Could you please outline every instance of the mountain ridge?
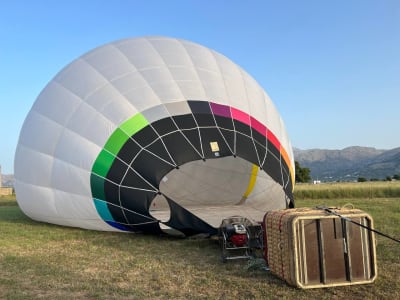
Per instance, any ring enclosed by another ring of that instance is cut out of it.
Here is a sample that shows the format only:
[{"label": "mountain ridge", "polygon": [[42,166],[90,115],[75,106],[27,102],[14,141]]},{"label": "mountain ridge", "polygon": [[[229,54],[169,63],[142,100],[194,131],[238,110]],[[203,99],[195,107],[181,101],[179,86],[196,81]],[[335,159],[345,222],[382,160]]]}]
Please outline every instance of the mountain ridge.
[{"label": "mountain ridge", "polygon": [[368,179],[384,179],[388,176],[392,176],[396,174],[400,174],[400,147],[387,150],[370,147],[354,146],[339,149],[312,149],[304,150],[297,148],[293,148],[294,159],[299,162],[301,167],[305,167],[310,168],[312,179],[326,181],[354,181],[361,177]]}]

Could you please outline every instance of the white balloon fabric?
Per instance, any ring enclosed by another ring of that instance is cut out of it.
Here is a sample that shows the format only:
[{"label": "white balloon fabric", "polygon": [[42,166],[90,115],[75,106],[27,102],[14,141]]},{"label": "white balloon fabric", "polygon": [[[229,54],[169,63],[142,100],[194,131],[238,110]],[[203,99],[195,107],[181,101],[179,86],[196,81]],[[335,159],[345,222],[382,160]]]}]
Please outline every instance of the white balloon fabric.
[{"label": "white balloon fabric", "polygon": [[98,230],[160,233],[168,227],[186,235],[201,233],[214,234],[222,219],[231,216],[233,212],[260,221],[267,210],[293,207],[294,163],[292,149],[282,119],[265,91],[242,69],[224,56],[210,49],[188,41],[165,37],[143,37],[121,40],[99,47],[77,59],[67,66],[51,80],[41,93],[27,116],[21,131],[15,157],[15,186],[18,204],[25,214],[35,220],[63,225]]}]

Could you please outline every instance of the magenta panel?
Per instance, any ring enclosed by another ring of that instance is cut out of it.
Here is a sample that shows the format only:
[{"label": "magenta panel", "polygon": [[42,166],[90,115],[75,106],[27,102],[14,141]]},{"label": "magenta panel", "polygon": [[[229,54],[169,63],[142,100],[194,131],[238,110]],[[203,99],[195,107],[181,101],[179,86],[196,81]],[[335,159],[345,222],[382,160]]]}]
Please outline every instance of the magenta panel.
[{"label": "magenta panel", "polygon": [[225,105],[218,104],[210,102],[210,104],[213,114],[216,115],[224,117],[232,118],[231,117],[230,107]]}]

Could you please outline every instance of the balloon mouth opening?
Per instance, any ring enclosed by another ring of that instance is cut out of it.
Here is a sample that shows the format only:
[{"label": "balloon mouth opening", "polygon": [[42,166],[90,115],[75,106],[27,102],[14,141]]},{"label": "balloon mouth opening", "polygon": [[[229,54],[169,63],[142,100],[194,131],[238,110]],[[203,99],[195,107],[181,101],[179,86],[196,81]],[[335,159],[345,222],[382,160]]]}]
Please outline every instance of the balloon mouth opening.
[{"label": "balloon mouth opening", "polygon": [[[173,234],[182,235],[180,231],[168,226],[174,217],[172,210],[175,204],[182,207],[185,210],[195,215],[216,229],[220,223],[222,217],[230,211],[234,211],[236,215],[245,204],[244,195],[248,187],[252,169],[255,168],[253,164],[239,157],[229,156],[226,157],[219,157],[205,160],[201,159],[181,165],[179,169],[173,169],[160,179],[159,191],[150,204],[148,213],[155,219],[159,221],[160,229],[167,234]],[[171,205],[169,201],[176,203]]]},{"label": "balloon mouth opening", "polygon": [[[241,158],[232,156],[227,156],[223,157],[217,157],[212,159],[192,161],[181,165],[179,169],[173,169],[161,179],[159,186],[160,193],[165,195],[180,205],[184,207],[218,206],[235,205],[241,200],[247,188],[253,164]],[[160,199],[157,199],[156,206]]]}]

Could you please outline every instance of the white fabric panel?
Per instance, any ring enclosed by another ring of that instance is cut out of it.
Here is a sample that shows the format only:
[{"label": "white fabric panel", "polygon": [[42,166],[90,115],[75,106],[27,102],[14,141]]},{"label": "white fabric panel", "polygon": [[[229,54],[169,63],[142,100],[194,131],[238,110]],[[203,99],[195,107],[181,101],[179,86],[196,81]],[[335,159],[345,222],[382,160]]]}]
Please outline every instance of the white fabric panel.
[{"label": "white fabric panel", "polygon": [[[51,182],[51,186],[55,189],[74,194],[82,195],[87,197],[91,197],[90,178],[90,170],[85,170],[74,166],[69,163],[65,162],[55,159],[53,165]],[[66,200],[69,198],[63,198]]]},{"label": "white fabric panel", "polygon": [[[282,118],[279,118],[280,122],[280,127],[281,129],[279,139],[282,145],[287,152],[288,150],[289,141],[285,130],[285,126],[283,121]],[[289,155],[290,155],[289,151],[288,154]]]},{"label": "white fabric panel", "polygon": [[86,139],[77,133],[67,129],[65,129],[62,134],[55,150],[54,157],[84,170],[90,171],[93,165],[95,159],[98,154],[102,148]]},{"label": "white fabric panel", "polygon": [[163,102],[180,101],[185,100],[171,75],[170,71],[164,66],[159,66],[161,67],[143,70],[142,69],[141,73],[143,77],[148,83],[152,88],[155,94],[157,94],[158,98],[163,100],[161,101]]},{"label": "white fabric panel", "polygon": [[65,125],[70,117],[77,108],[81,102],[81,99],[74,94],[65,89],[64,87],[52,80],[41,93],[36,101],[33,106],[32,111],[39,111],[43,115],[57,123]]},{"label": "white fabric panel", "polygon": [[143,116],[147,119],[149,123],[153,123],[153,122],[170,116],[170,115],[165,106],[161,104],[160,105],[152,107],[151,109],[146,110],[142,112]]},{"label": "white fabric panel", "polygon": [[73,194],[59,190],[55,190],[55,206],[59,214],[59,218],[67,220],[71,218],[71,221],[76,222],[79,227],[80,220],[86,221],[93,220],[102,220],[100,216],[99,216],[93,203],[93,199],[84,195]]},{"label": "white fabric panel", "polygon": [[141,111],[153,106],[161,103],[158,97],[151,87],[139,72],[135,72],[119,78],[112,83],[117,90],[138,110],[136,111]]},{"label": "white fabric panel", "polygon": [[[267,128],[274,133],[275,136],[279,139],[281,127],[280,124],[280,117],[276,109],[275,105],[273,105],[271,101],[270,103],[267,102],[267,110],[266,114],[267,118]],[[266,98],[266,101],[268,101],[269,98]]]},{"label": "white fabric panel", "polygon": [[83,102],[82,102],[80,106],[70,119],[69,124],[68,122],[67,127],[74,131],[78,133],[83,137],[91,141],[97,145],[102,148],[109,137],[118,125],[113,124],[96,110],[94,108]]},{"label": "white fabric panel", "polygon": [[20,145],[17,149],[16,156],[18,160],[15,164],[15,174],[18,174],[17,179],[26,183],[38,186],[45,187],[51,187],[52,173],[51,175],[52,166],[55,158],[51,155],[44,154],[33,149],[25,146]]},{"label": "white fabric panel", "polygon": [[220,70],[217,64],[212,51],[204,47],[198,47],[197,45],[190,43],[182,43],[187,50],[195,68],[206,94],[206,100],[213,101],[218,101],[221,99],[226,99],[228,98]]},{"label": "white fabric panel", "polygon": [[148,40],[152,46],[167,66],[186,66],[190,65],[190,60],[185,49],[182,46],[179,40],[167,38],[149,38]]},{"label": "white fabric panel", "polygon": [[154,84],[156,85],[161,83],[166,82],[169,84],[174,86],[175,84],[168,69],[162,65],[157,67],[158,68],[154,68],[142,70],[140,72],[143,77],[152,88],[154,88]]},{"label": "white fabric panel", "polygon": [[[171,66],[169,67],[169,71],[172,77],[178,84],[181,82],[192,82],[197,85],[198,85],[202,86],[199,83],[199,78],[197,73],[195,69],[189,65],[190,66]],[[203,92],[204,94],[204,89]]]},{"label": "white fabric panel", "polygon": [[166,103],[165,106],[171,116],[177,115],[181,115],[190,114],[192,113],[190,108],[188,104],[188,102],[184,101],[185,102],[171,103]]},{"label": "white fabric panel", "polygon": [[86,61],[79,59],[72,63],[62,72],[58,74],[54,80],[72,92],[79,97],[83,99],[87,97],[97,89],[107,83],[106,79],[100,74],[90,65]]},{"label": "white fabric panel", "polygon": [[203,99],[206,97],[204,89],[199,81],[198,75],[194,67],[190,57],[180,41],[173,39],[158,38],[154,39],[150,39],[152,46],[156,49],[164,63],[168,67],[168,71],[179,88],[183,99]]},{"label": "white fabric panel", "polygon": [[34,184],[29,184],[24,182],[20,180],[15,180],[15,188],[18,192],[17,197],[18,204],[21,209],[26,215],[35,220],[48,222],[48,218],[52,216],[56,216],[57,212],[56,208],[54,204],[54,190],[48,187],[44,187]]},{"label": "white fabric panel", "polygon": [[[118,77],[111,81],[112,84],[118,92],[125,96],[129,91],[137,89],[137,88],[146,87],[150,88],[149,84],[148,83],[143,77],[141,73],[137,71],[129,73],[127,73],[122,76]],[[135,107],[136,102],[132,102],[132,106],[133,104]]]},{"label": "white fabric panel", "polygon": [[[24,123],[24,127],[28,129],[28,130],[21,131],[20,139],[20,143],[24,145],[24,146],[49,155],[53,155],[55,151],[56,144],[60,137],[63,129],[63,127],[51,120],[37,112],[31,110]],[[40,132],[40,134],[35,134],[36,132]]]},{"label": "white fabric panel", "polygon": [[217,102],[220,102],[222,99],[225,103],[228,98],[222,77],[220,73],[206,70],[198,70],[198,74],[204,88],[206,95],[206,100]]},{"label": "white fabric panel", "polygon": [[136,72],[136,68],[132,65],[124,54],[117,48],[111,44],[103,47],[98,48],[83,56],[82,58],[94,68],[103,76],[110,81],[129,73]]},{"label": "white fabric panel", "polygon": [[255,80],[246,74],[245,73],[243,77],[245,84],[246,92],[248,101],[246,101],[249,107],[247,112],[253,117],[265,125],[266,125],[264,120],[266,115],[266,105],[264,97],[264,93]]},{"label": "white fabric panel", "polygon": [[117,125],[112,123],[107,119],[105,119],[103,115],[99,113],[98,113],[96,114],[95,114],[93,120],[92,118],[91,126],[86,127],[83,131],[81,131],[82,136],[89,137],[91,137],[93,142],[98,145],[100,145],[104,146],[106,142],[112,133],[116,129]]},{"label": "white fabric panel", "polygon": [[[207,99],[207,96],[205,91],[203,85],[199,84],[198,81],[190,80],[178,80],[177,83],[184,99],[197,99],[195,100],[202,99]],[[177,74],[173,74],[174,77]]]},{"label": "white fabric panel", "polygon": [[185,67],[186,68],[190,67],[193,68],[192,63],[188,54],[179,42],[175,40],[161,42],[152,40],[151,43],[157,51],[164,63],[168,68],[174,67],[179,68]]},{"label": "white fabric panel", "polygon": [[89,105],[96,109],[97,111],[102,112],[106,110],[106,108],[110,102],[117,102],[122,104],[127,101],[126,100],[120,92],[115,88],[111,85],[105,85],[97,90],[92,94],[86,98],[85,102]]},{"label": "white fabric panel", "polygon": [[136,108],[139,112],[160,104],[161,104],[161,101],[150,86],[146,85],[147,86],[144,86],[129,90],[125,96],[131,103],[134,103]]},{"label": "white fabric panel", "polygon": [[97,110],[114,124],[119,124],[130,117],[138,112],[136,108],[132,103],[128,102],[126,98],[116,90],[114,86],[110,85],[106,85],[99,89],[94,93],[87,98],[86,102]]},{"label": "white fabric panel", "polygon": [[[218,54],[214,54],[223,77],[224,85],[227,90],[227,100],[226,100],[229,105],[239,109],[246,112],[248,111],[248,106],[247,95],[242,75],[243,71],[224,56]],[[221,104],[226,104],[224,100]]]},{"label": "white fabric panel", "polygon": [[193,43],[185,41],[181,41],[181,42],[183,46],[186,50],[194,66],[197,70],[206,70],[210,72],[219,73],[219,69],[215,61],[215,59],[211,50]]},{"label": "white fabric panel", "polygon": [[156,67],[164,64],[163,61],[154,48],[147,39],[138,39],[134,40],[127,40],[126,42],[116,43],[116,46],[139,71],[145,69]]}]

